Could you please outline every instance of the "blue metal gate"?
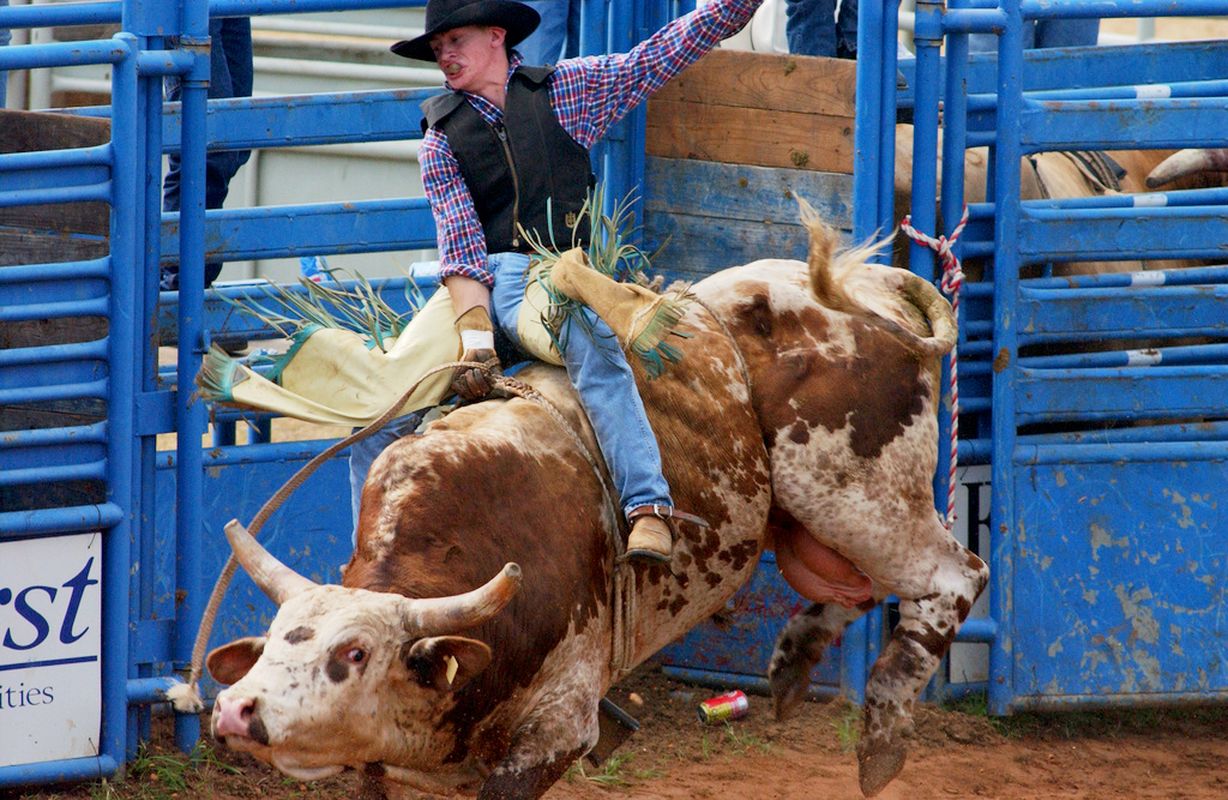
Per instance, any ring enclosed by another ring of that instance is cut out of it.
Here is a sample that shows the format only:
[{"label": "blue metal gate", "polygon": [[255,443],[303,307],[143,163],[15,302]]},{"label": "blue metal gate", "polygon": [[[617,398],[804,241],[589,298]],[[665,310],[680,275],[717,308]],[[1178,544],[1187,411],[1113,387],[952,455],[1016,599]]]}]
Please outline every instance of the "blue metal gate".
[{"label": "blue metal gate", "polygon": [[[972,224],[956,249],[964,256],[992,256],[991,277],[967,287],[959,340],[961,392],[965,404],[959,451],[961,462],[992,464],[990,615],[974,634],[990,644],[988,691],[991,711],[1148,702],[1203,702],[1228,696],[1224,621],[1228,518],[1218,505],[1217,490],[1227,479],[1225,428],[1225,275],[1224,267],[1079,277],[1020,277],[1054,262],[1170,258],[1223,259],[1228,213],[1223,189],[1071,200],[1019,200],[1021,158],[1040,151],[1221,146],[1226,144],[1228,51],[1221,43],[1083,48],[1060,51],[1022,51],[1023,26],[1039,18],[1228,14],[1225,2],[983,2],[917,3],[915,70],[908,69],[916,124],[913,197],[934,197],[935,148],[941,90],[944,186],[941,208],[948,235],[961,215],[964,146],[990,145],[994,178],[987,201],[971,205]],[[877,171],[877,215],[867,210],[868,172],[858,172],[858,234],[890,226],[889,167]],[[889,141],[895,110],[886,102],[873,134],[858,118],[863,153]],[[997,57],[968,60],[967,33],[992,31],[1000,34]],[[934,206],[917,203],[912,211],[919,230],[935,230]],[[870,11],[863,34],[881,24],[884,41],[894,41],[891,18]],[[912,265],[933,264],[931,254],[913,245]]]}]

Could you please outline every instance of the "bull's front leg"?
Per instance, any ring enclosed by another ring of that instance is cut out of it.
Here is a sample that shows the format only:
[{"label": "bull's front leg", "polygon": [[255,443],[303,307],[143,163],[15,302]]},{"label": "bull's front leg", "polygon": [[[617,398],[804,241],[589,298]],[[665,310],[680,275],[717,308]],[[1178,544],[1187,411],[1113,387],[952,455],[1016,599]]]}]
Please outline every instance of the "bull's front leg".
[{"label": "bull's front leg", "polygon": [[902,770],[907,754],[906,740],[911,736],[913,707],[916,699],[935,671],[988,579],[988,569],[980,558],[950,538],[944,546],[943,560],[928,581],[928,591],[915,599],[901,599],[899,607],[900,618],[887,645],[873,667],[866,689],[863,736],[857,747],[860,786],[864,796],[873,797]]},{"label": "bull's front leg", "polygon": [[478,794],[478,800],[535,800],[543,795],[567,770],[575,761],[589,751],[597,742],[599,731],[597,711],[600,698],[577,692],[583,696],[562,696],[548,699],[538,707],[513,735],[510,752],[483,783]]}]

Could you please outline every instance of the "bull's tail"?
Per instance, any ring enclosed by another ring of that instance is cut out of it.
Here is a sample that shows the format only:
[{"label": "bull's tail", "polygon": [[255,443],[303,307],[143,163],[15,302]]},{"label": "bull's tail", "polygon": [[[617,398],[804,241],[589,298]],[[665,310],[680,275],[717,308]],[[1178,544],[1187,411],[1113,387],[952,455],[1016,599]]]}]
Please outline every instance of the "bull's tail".
[{"label": "bull's tail", "polygon": [[[904,344],[923,358],[941,356],[949,352],[957,341],[957,327],[950,305],[932,284],[907,270],[874,265],[871,258],[890,245],[890,239],[842,250],[837,247],[838,232],[824,221],[813,207],[803,198],[797,197],[801,220],[809,234],[808,262],[811,291],[818,302],[827,308],[856,316],[873,317],[894,330]],[[877,303],[864,303],[847,290],[848,279],[855,271],[867,269],[884,270],[883,288],[894,289],[894,301],[890,309],[874,308]]]}]

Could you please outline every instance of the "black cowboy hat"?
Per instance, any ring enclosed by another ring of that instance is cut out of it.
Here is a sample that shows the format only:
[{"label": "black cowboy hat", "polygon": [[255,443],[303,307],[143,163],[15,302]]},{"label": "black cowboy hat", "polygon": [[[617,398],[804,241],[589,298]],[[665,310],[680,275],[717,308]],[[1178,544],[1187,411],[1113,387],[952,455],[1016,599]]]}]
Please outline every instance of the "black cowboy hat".
[{"label": "black cowboy hat", "polygon": [[430,39],[437,34],[466,25],[489,25],[503,28],[507,31],[506,42],[510,48],[521,42],[535,30],[540,22],[540,15],[531,7],[515,0],[428,0],[426,7],[425,32],[416,38],[398,42],[391,47],[392,52],[403,57],[426,61],[436,61],[435,56],[430,47]]}]

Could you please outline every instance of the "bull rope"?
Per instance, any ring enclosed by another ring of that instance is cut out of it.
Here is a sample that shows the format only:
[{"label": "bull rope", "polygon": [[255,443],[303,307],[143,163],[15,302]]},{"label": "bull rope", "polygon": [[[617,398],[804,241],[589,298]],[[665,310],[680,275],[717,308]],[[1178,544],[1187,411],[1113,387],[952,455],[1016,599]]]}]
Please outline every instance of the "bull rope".
[{"label": "bull rope", "polygon": [[[614,522],[611,526],[611,547],[615,555],[615,646],[611,669],[621,676],[627,671],[626,660],[631,652],[630,642],[624,640],[629,630],[625,621],[634,615],[635,571],[620,569],[619,562],[624,546],[619,530],[617,510],[599,464],[583,440],[553,404],[531,386],[514,378],[498,374],[493,379],[495,388],[536,403],[567,433],[593,470],[604,495],[607,509],[614,509]],[[336,442],[312,458],[283,484],[255,515],[246,530],[256,539],[268,518],[326,461],[348,446],[370,437],[398,415],[409,398],[422,382],[437,373],[462,367],[475,368],[491,373],[489,366],[478,362],[457,361],[438,365],[421,376],[378,418],[362,429]],[[211,592],[194,644],[187,683],[177,682],[166,689],[165,696],[179,713],[198,713],[205,707],[199,691],[199,683],[203,672],[204,652],[213,629],[221,602],[239,564],[232,551]],[[621,614],[619,599],[628,606]]]},{"label": "bull rope", "polygon": [[[941,235],[935,238],[916,230],[911,223],[911,215],[906,215],[900,223],[900,229],[913,240],[928,247],[936,252],[942,264],[941,290],[951,297],[952,312],[958,328],[959,316],[960,294],[964,277],[959,258],[951,251],[969,221],[969,209],[965,202],[960,221],[949,236]],[[944,524],[948,531],[952,528],[956,517],[955,502],[957,483],[959,399],[958,390],[958,336],[949,355],[949,387],[951,398],[951,414],[947,503]]]}]

